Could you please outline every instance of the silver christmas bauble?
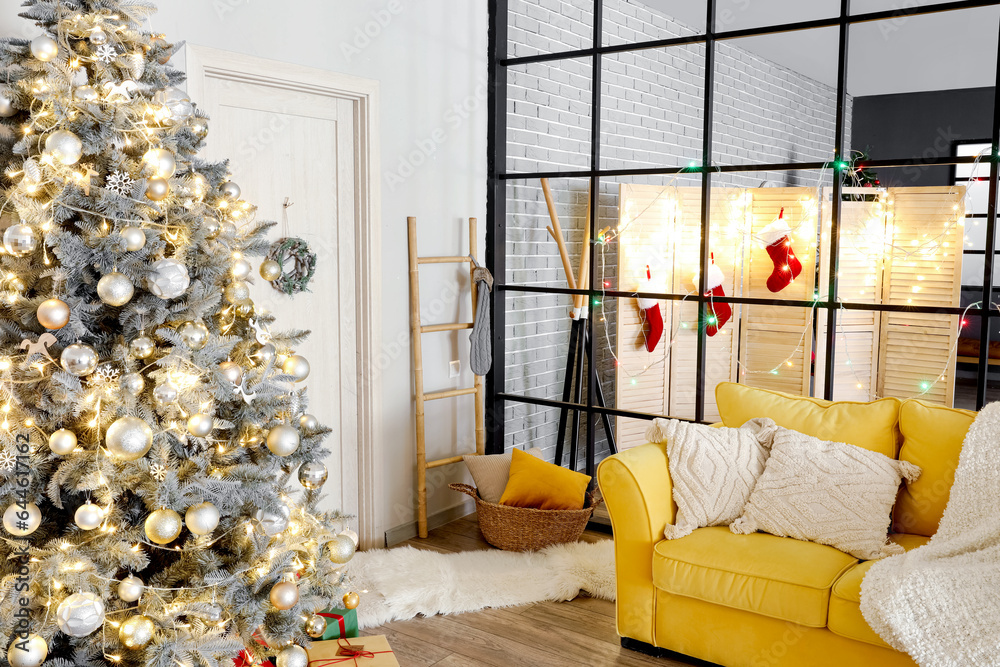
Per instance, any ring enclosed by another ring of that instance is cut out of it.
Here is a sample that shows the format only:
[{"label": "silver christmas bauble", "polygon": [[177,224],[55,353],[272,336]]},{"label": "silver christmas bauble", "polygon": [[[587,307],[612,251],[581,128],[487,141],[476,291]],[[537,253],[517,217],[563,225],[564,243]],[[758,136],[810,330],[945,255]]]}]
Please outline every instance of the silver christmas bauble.
[{"label": "silver christmas bauble", "polygon": [[241,385],[243,378],[243,369],[238,363],[230,361],[226,361],[219,364],[219,369],[225,378],[234,385]]},{"label": "silver christmas bauble", "polygon": [[119,307],[124,305],[130,301],[134,293],[134,287],[130,279],[120,272],[114,271],[107,274],[100,279],[97,286],[97,293],[102,302],[113,307]]},{"label": "silver christmas bauble", "polygon": [[44,639],[36,634],[30,634],[26,640],[16,639],[10,642],[7,652],[7,659],[11,667],[40,667],[47,658],[47,645]]},{"label": "silver christmas bauble", "polygon": [[265,280],[271,282],[281,277],[282,273],[281,267],[277,261],[273,260],[267,260],[262,262],[259,268],[259,275]]},{"label": "silver christmas bauble", "polygon": [[327,553],[330,560],[336,564],[345,564],[350,561],[353,557],[356,550],[356,544],[349,536],[341,534],[336,536],[335,538],[326,544]]},{"label": "silver christmas bauble", "polygon": [[90,31],[89,38],[92,45],[100,46],[106,44],[108,40],[108,35],[101,27],[95,27]]},{"label": "silver christmas bauble", "polygon": [[158,385],[153,389],[153,395],[154,399],[158,405],[163,406],[171,403],[176,400],[179,394],[178,387],[168,380]]},{"label": "silver christmas bauble", "polygon": [[20,257],[30,254],[37,248],[38,242],[33,229],[28,224],[20,223],[11,226],[6,229],[3,236],[3,243],[4,247],[9,254]]},{"label": "silver christmas bauble", "polygon": [[292,376],[295,382],[300,382],[304,380],[308,377],[310,370],[310,366],[308,360],[303,356],[295,354],[286,358],[282,365],[282,370],[284,374]]},{"label": "silver christmas bauble", "polygon": [[188,419],[187,426],[187,430],[192,436],[199,437],[204,437],[211,433],[213,426],[213,416],[203,413],[195,413]]},{"label": "silver christmas bauble", "polygon": [[318,614],[314,614],[306,620],[304,630],[312,639],[321,639],[326,630],[326,619]]},{"label": "silver christmas bauble", "polygon": [[7,94],[0,94],[0,117],[12,117],[17,111],[12,100]]},{"label": "silver christmas bauble", "polygon": [[192,115],[194,110],[192,103],[186,92],[174,87],[169,87],[155,93],[153,97],[153,102],[169,109],[169,116],[164,120],[168,125],[184,119]]},{"label": "silver christmas bauble", "polygon": [[300,438],[297,430],[289,425],[282,424],[269,429],[266,439],[266,443],[269,450],[274,454],[278,456],[287,456],[292,454],[298,449]]},{"label": "silver christmas bauble", "polygon": [[62,456],[70,454],[76,448],[78,441],[76,434],[70,430],[64,429],[60,429],[50,434],[48,443],[50,450],[55,454]]},{"label": "silver christmas bauble", "polygon": [[222,196],[231,201],[239,199],[241,192],[241,188],[234,182],[228,181],[220,185],[220,192]]},{"label": "silver christmas bauble", "polygon": [[126,251],[133,252],[140,250],[145,246],[146,240],[146,235],[142,228],[131,226],[121,229],[120,234],[126,243]]},{"label": "silver christmas bauble", "polygon": [[209,133],[209,126],[206,118],[193,118],[189,124],[189,127],[193,134],[200,139],[205,139]]},{"label": "silver christmas bauble", "polygon": [[218,622],[222,620],[223,610],[219,604],[215,603],[207,603],[209,604],[204,604],[199,608],[188,611],[190,615],[200,618],[210,622]]},{"label": "silver christmas bauble", "polygon": [[274,584],[270,591],[269,597],[271,602],[274,607],[280,610],[288,610],[295,606],[299,599],[299,592],[296,584],[289,581],[285,581]]},{"label": "silver christmas bauble", "polygon": [[252,354],[250,355],[256,365],[265,366],[270,363],[275,359],[277,352],[275,346],[271,343],[264,343],[258,345]]},{"label": "silver christmas bauble", "polygon": [[205,216],[202,222],[202,226],[208,239],[214,239],[219,236],[221,230],[221,226],[219,222],[215,217],[209,216]]},{"label": "silver christmas bauble", "polygon": [[307,431],[311,431],[317,429],[319,425],[319,423],[316,417],[310,414],[303,414],[299,420],[300,428]]},{"label": "silver christmas bauble", "polygon": [[226,285],[224,292],[224,297],[230,304],[237,305],[247,302],[250,298],[250,293],[249,286],[244,282],[240,280],[233,280]]},{"label": "silver christmas bauble", "polygon": [[170,191],[169,183],[165,178],[150,178],[147,182],[147,187],[145,192],[146,197],[153,201],[161,201],[169,195]]},{"label": "silver christmas bauble", "polygon": [[6,531],[10,534],[16,537],[24,537],[33,533],[40,525],[42,519],[40,510],[36,504],[29,502],[22,507],[17,503],[10,505],[3,514],[3,524]]},{"label": "silver christmas bauble", "polygon": [[326,466],[319,462],[309,462],[301,465],[298,471],[298,478],[301,485],[306,489],[313,490],[321,488],[328,478],[328,471]]},{"label": "silver christmas bauble", "polygon": [[104,512],[101,507],[88,501],[77,509],[74,515],[74,519],[77,526],[84,530],[92,530],[100,526],[104,519]]},{"label": "silver christmas bauble", "polygon": [[77,592],[64,599],[59,605],[56,612],[56,620],[61,632],[73,637],[82,637],[90,635],[103,625],[105,614],[105,608],[102,600],[95,594],[88,592]]},{"label": "silver christmas bauble", "polygon": [[127,648],[132,650],[143,648],[151,642],[155,634],[156,627],[154,622],[149,616],[143,615],[134,615],[125,620],[119,628],[119,641]]},{"label": "silver christmas bauble", "polygon": [[185,523],[190,532],[197,535],[204,535],[212,533],[218,526],[220,521],[220,512],[213,503],[207,501],[188,508],[185,514]]},{"label": "silver christmas bauble", "polygon": [[150,267],[150,272],[147,276],[146,281],[147,290],[156,296],[165,299],[177,298],[186,292],[190,284],[190,279],[187,268],[183,263],[171,258],[164,258],[153,263]]},{"label": "silver christmas bauble", "polygon": [[132,396],[137,396],[142,393],[145,387],[145,378],[139,373],[129,373],[119,379],[119,388]]},{"label": "silver christmas bauble", "polygon": [[178,537],[182,529],[183,523],[180,515],[172,509],[158,509],[151,513],[147,518],[144,525],[145,532],[149,540],[157,544],[162,545],[169,543]]},{"label": "silver christmas bauble", "polygon": [[154,354],[156,347],[155,342],[149,337],[144,335],[136,338],[129,344],[130,352],[136,359],[147,359]]},{"label": "silver christmas bauble", "polygon": [[223,222],[220,226],[220,235],[225,236],[231,237],[235,236],[237,232],[237,228],[233,223],[229,222]]},{"label": "silver christmas bauble", "polygon": [[47,35],[43,34],[33,39],[30,44],[30,51],[34,57],[43,62],[49,62],[53,60],[57,57],[59,50],[57,42]]},{"label": "silver christmas bauble", "polygon": [[153,431],[147,422],[139,417],[131,416],[126,416],[118,419],[108,427],[105,437],[105,444],[108,450],[113,457],[120,460],[131,461],[139,459],[149,451],[153,441]]},{"label": "silver christmas bauble", "polygon": [[281,503],[277,512],[270,512],[258,511],[257,517],[266,535],[272,537],[283,531],[288,527],[290,520],[290,509],[283,503]]},{"label": "silver christmas bauble", "polygon": [[306,650],[299,646],[294,644],[284,648],[278,653],[275,661],[277,667],[308,667],[309,663],[309,658]]},{"label": "silver christmas bauble", "polygon": [[57,130],[49,135],[46,139],[45,144],[45,153],[49,155],[57,161],[65,165],[72,165],[77,163],[81,158],[83,154],[83,146],[82,142],[78,136],[68,130]]},{"label": "silver christmas bauble", "polygon": [[83,85],[75,88],[73,95],[75,99],[85,102],[96,102],[99,98],[99,94],[95,88],[89,85]]},{"label": "silver christmas bauble", "polygon": [[75,376],[81,377],[92,373],[96,368],[99,361],[97,353],[94,348],[88,345],[79,343],[75,343],[65,348],[62,353],[60,359],[62,368],[67,372]]},{"label": "silver christmas bauble", "polygon": [[121,580],[118,586],[117,591],[119,598],[126,602],[135,602],[139,600],[144,591],[144,583],[141,579],[134,575],[131,575]]},{"label": "silver christmas bauble", "polygon": [[244,280],[251,274],[252,268],[249,262],[241,258],[234,261],[231,271],[233,277],[239,280]]},{"label": "silver christmas bauble", "polygon": [[183,323],[178,327],[177,332],[183,342],[189,349],[197,351],[203,349],[207,344],[209,339],[210,333],[207,327],[201,322],[188,321]]},{"label": "silver christmas bauble", "polygon": [[40,304],[36,310],[36,317],[39,323],[47,329],[54,330],[60,329],[68,324],[70,316],[70,310],[68,304],[61,300],[56,298],[52,298],[44,301]]},{"label": "silver christmas bauble", "polygon": [[173,176],[176,170],[176,162],[174,154],[169,150],[162,148],[152,148],[145,153],[142,158],[143,162],[152,176],[159,179],[168,179]]}]

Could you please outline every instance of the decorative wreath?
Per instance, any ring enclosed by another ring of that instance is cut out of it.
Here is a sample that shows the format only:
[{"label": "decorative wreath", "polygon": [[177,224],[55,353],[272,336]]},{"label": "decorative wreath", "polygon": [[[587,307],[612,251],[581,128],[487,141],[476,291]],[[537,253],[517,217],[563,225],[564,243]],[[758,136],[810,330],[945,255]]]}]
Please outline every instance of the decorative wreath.
[{"label": "decorative wreath", "polygon": [[281,269],[280,277],[271,282],[272,287],[286,294],[291,295],[307,290],[307,286],[314,274],[316,265],[316,254],[311,252],[307,243],[302,239],[294,237],[286,237],[274,242],[266,259],[275,261]]}]

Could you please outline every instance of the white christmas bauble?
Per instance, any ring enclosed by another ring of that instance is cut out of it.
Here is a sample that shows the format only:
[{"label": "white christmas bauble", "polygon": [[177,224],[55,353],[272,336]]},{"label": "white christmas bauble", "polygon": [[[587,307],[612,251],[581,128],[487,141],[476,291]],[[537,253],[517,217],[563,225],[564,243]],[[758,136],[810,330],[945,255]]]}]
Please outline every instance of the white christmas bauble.
[{"label": "white christmas bauble", "polygon": [[243,378],[243,369],[238,363],[230,361],[226,361],[219,364],[219,369],[225,378],[234,385],[241,385]]},{"label": "white christmas bauble", "polygon": [[77,163],[81,158],[83,154],[83,145],[81,140],[73,133],[67,130],[57,130],[49,135],[46,139],[45,144],[45,153],[64,165],[72,165]]},{"label": "white christmas bauble", "polygon": [[10,667],[40,667],[47,657],[47,646],[45,640],[37,634],[31,634],[26,640],[16,639],[10,642],[7,653],[7,657]]},{"label": "white christmas bauble", "polygon": [[282,370],[284,374],[292,376],[295,382],[300,382],[304,380],[308,377],[310,370],[310,366],[308,361],[303,355],[291,355],[285,359],[282,365]]},{"label": "white christmas bauble", "polygon": [[57,57],[59,50],[57,42],[47,35],[43,34],[33,39],[30,44],[30,49],[33,56],[43,62],[48,62],[53,60]]},{"label": "white christmas bauble", "polygon": [[170,114],[166,121],[169,125],[173,123],[186,118],[192,115],[194,109],[191,101],[186,92],[174,87],[169,87],[154,93],[153,100],[155,103],[165,107],[169,110]]},{"label": "white christmas bauble", "polygon": [[202,227],[205,231],[206,238],[210,240],[216,238],[220,234],[221,226],[219,222],[215,217],[209,216],[204,216],[202,223]]},{"label": "white christmas bauble", "polygon": [[147,359],[154,354],[156,347],[154,341],[149,337],[144,335],[136,338],[130,343],[130,351],[133,356],[139,359]]},{"label": "white christmas bauble", "polygon": [[234,261],[231,271],[233,277],[240,280],[246,279],[252,271],[252,268],[249,262],[242,258]]},{"label": "white christmas bauble", "polygon": [[241,188],[234,182],[228,181],[220,185],[220,193],[227,199],[231,201],[239,199],[241,192]]},{"label": "white christmas bauble", "polygon": [[147,276],[146,283],[148,291],[163,299],[171,299],[176,298],[184,294],[190,285],[190,278],[186,266],[177,260],[170,258],[164,258],[153,263],[150,267],[150,272]]},{"label": "white christmas bauble", "polygon": [[356,548],[359,544],[359,535],[354,531],[350,529],[346,529],[337,534],[349,537],[354,543]]},{"label": "white christmas bauble", "polygon": [[12,117],[17,111],[13,104],[12,99],[6,94],[0,94],[0,117]]},{"label": "white christmas bauble", "polygon": [[201,322],[188,321],[183,323],[178,327],[177,332],[183,342],[189,349],[197,351],[203,349],[208,342],[210,333],[207,327]]},{"label": "white christmas bauble", "polygon": [[70,310],[68,304],[57,298],[53,298],[43,301],[36,310],[36,317],[41,325],[46,328],[52,330],[56,330],[60,329],[68,324],[70,317]]},{"label": "white christmas bauble", "polygon": [[55,454],[62,456],[67,455],[75,449],[78,443],[77,437],[75,433],[66,429],[59,429],[50,435],[49,440],[49,446],[51,451]]},{"label": "white christmas bauble", "polygon": [[356,544],[349,536],[342,534],[338,535],[326,545],[328,556],[331,561],[336,564],[345,564],[351,560],[356,550]]},{"label": "white christmas bauble", "polygon": [[3,524],[6,531],[10,534],[16,537],[24,537],[33,533],[40,526],[41,520],[41,511],[35,503],[26,503],[22,509],[16,502],[7,508],[3,516]]},{"label": "white christmas bauble", "polygon": [[142,393],[145,387],[145,380],[140,373],[129,373],[119,379],[119,388],[132,396],[137,396]]},{"label": "white christmas bauble", "polygon": [[61,354],[60,361],[62,368],[67,372],[75,376],[80,377],[90,374],[96,369],[99,361],[98,356],[94,348],[88,345],[80,343],[75,343],[65,348]]},{"label": "white christmas bauble", "polygon": [[27,255],[33,252],[37,247],[38,242],[33,230],[28,224],[20,223],[11,226],[6,229],[3,236],[3,241],[4,247],[9,254],[19,257]]},{"label": "white christmas bauble", "polygon": [[213,416],[203,413],[195,413],[188,419],[187,426],[188,431],[192,436],[199,437],[204,437],[211,433],[213,426]]},{"label": "white christmas bauble", "polygon": [[147,518],[144,525],[146,535],[152,542],[162,545],[169,543],[178,537],[183,527],[181,516],[175,511],[171,509],[159,509],[151,513]]},{"label": "white christmas bauble", "polygon": [[299,593],[297,585],[290,581],[278,582],[271,588],[269,596],[271,602],[274,607],[280,610],[288,610],[295,606],[299,599]]},{"label": "white christmas bauble", "polygon": [[281,424],[272,428],[268,432],[266,440],[268,449],[275,455],[284,457],[293,454],[298,448],[300,441],[298,432],[294,427],[285,424]]},{"label": "white christmas bauble", "polygon": [[75,99],[85,102],[93,102],[99,100],[99,94],[95,88],[89,85],[83,85],[75,88],[73,95]]},{"label": "white christmas bauble", "polygon": [[176,170],[176,161],[173,153],[167,149],[161,148],[154,148],[147,151],[143,156],[143,161],[153,176],[162,179],[168,179],[173,176]]},{"label": "white christmas bauble", "polygon": [[272,537],[283,531],[288,527],[290,520],[290,510],[284,503],[280,503],[278,512],[271,512],[257,511],[257,517],[266,535]]},{"label": "white christmas bauble", "polygon": [[213,532],[218,526],[220,519],[220,512],[213,503],[207,501],[202,503],[189,507],[185,514],[185,523],[187,527],[193,534],[200,535],[205,535]]},{"label": "white christmas bauble", "polygon": [[120,460],[131,461],[139,459],[149,451],[153,441],[153,431],[147,422],[139,417],[131,416],[126,416],[118,419],[108,427],[105,437],[105,445],[113,457]]},{"label": "white christmas bauble", "polygon": [[107,33],[101,27],[95,27],[90,31],[89,38],[91,44],[99,46],[107,43],[108,39]]},{"label": "white christmas bauble", "polygon": [[100,526],[104,519],[104,512],[101,507],[93,503],[87,502],[76,510],[74,517],[75,522],[77,526],[84,530],[92,530]]},{"label": "white christmas bauble", "polygon": [[317,462],[308,462],[301,465],[298,471],[298,478],[301,485],[305,488],[311,490],[319,489],[326,481],[328,477],[328,472],[327,468],[323,463]]},{"label": "white christmas bauble", "polygon": [[134,575],[129,575],[120,582],[117,590],[119,598],[126,602],[135,602],[139,600],[144,590],[144,583],[141,579]]},{"label": "white christmas bauble", "polygon": [[319,423],[316,417],[310,414],[304,414],[299,418],[300,429],[307,431],[312,431],[318,428]]},{"label": "white christmas bauble", "polygon": [[147,188],[145,193],[148,198],[153,201],[161,201],[167,197],[170,193],[170,188],[169,183],[165,178],[150,178],[147,182]]},{"label": "white christmas bauble", "polygon": [[278,654],[276,658],[276,667],[308,667],[309,663],[309,658],[306,650],[299,646],[293,644],[282,649]]},{"label": "white christmas bauble", "polygon": [[158,405],[162,406],[171,403],[177,399],[179,392],[176,386],[170,381],[168,380],[154,388],[153,394],[154,398]]},{"label": "white christmas bauble", "polygon": [[122,228],[120,234],[126,242],[126,250],[132,252],[140,250],[145,246],[146,238],[144,230],[138,227],[131,226]]},{"label": "white christmas bauble", "polygon": [[97,286],[97,293],[102,302],[113,307],[119,307],[124,305],[130,301],[134,293],[134,287],[130,279],[120,272],[114,271],[107,274],[100,279]]},{"label": "white christmas bauble", "polygon": [[79,592],[71,595],[63,600],[57,608],[56,617],[57,624],[62,632],[73,637],[83,637],[91,634],[101,627],[104,621],[105,609],[103,602],[97,595],[87,592]]}]

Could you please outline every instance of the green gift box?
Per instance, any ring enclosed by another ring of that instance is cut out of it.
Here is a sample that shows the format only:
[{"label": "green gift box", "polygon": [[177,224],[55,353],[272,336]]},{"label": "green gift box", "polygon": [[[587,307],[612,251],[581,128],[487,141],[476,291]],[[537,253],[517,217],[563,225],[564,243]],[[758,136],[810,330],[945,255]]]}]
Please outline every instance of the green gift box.
[{"label": "green gift box", "polygon": [[326,620],[326,630],[320,639],[327,640],[342,638],[355,638],[359,636],[358,620],[356,608],[350,610],[333,608],[320,612],[317,614]]}]

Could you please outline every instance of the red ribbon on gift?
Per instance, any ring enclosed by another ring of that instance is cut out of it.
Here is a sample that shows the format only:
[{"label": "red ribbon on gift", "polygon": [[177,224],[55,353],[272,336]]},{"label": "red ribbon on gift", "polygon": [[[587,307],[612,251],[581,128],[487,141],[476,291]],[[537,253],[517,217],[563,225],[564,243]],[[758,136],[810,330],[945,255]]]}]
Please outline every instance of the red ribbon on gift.
[{"label": "red ribbon on gift", "polygon": [[309,661],[310,667],[326,667],[330,665],[340,664],[344,664],[350,661],[356,666],[360,665],[357,658],[374,658],[376,654],[391,654],[392,650],[373,652],[364,650],[363,648],[359,650],[355,649],[349,644],[346,646],[342,645],[343,638],[338,638],[337,642],[340,649],[339,653],[343,654],[342,657],[314,660]]},{"label": "red ribbon on gift", "polygon": [[346,628],[344,616],[338,614],[332,613],[324,613],[322,612],[317,614],[322,617],[336,619],[339,625],[340,637],[344,637],[346,634]]}]

